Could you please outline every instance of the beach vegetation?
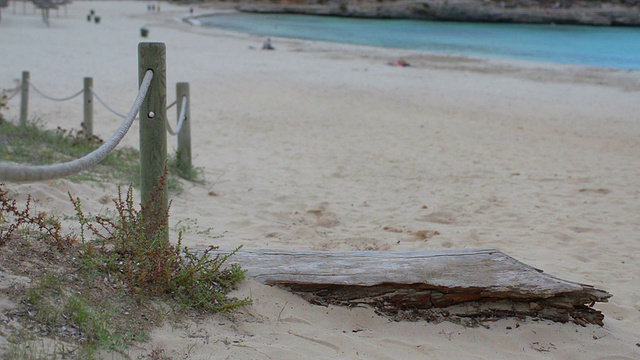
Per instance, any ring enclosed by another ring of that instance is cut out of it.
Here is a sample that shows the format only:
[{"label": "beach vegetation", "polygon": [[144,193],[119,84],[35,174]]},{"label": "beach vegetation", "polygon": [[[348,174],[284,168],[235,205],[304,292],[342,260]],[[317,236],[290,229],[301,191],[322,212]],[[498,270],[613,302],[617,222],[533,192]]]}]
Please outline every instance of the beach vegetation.
[{"label": "beach vegetation", "polygon": [[205,180],[204,175],[204,168],[200,167],[196,167],[189,164],[185,164],[179,151],[178,151],[173,155],[169,155],[168,160],[169,172],[177,174],[181,178],[195,183],[204,184]]},{"label": "beach vegetation", "polygon": [[159,221],[154,217],[144,215],[156,201],[155,197],[160,196],[161,190],[156,190],[148,202],[138,210],[134,205],[132,187],[124,193],[119,189],[117,198],[113,200],[115,205],[115,214],[109,217],[84,215],[79,198],[71,198],[79,222],[81,226],[79,239],[83,255],[80,259],[81,268],[90,272],[95,272],[112,277],[114,281],[120,282],[137,299],[150,295],[167,295],[187,308],[199,308],[203,310],[214,312],[228,311],[248,303],[225,298],[223,294],[232,289],[244,276],[244,271],[235,264],[223,271],[222,266],[233,253],[222,256],[212,254],[218,248],[212,245],[207,249],[195,252],[182,244],[183,231],[179,232],[176,246],[165,240],[169,209]]},{"label": "beach vegetation", "polygon": [[4,90],[0,92],[0,121],[4,121],[5,120],[3,116],[2,111],[6,106],[7,101],[8,97],[5,91]]},{"label": "beach vegetation", "polygon": [[[175,245],[165,239],[163,233],[167,226],[169,210],[160,222],[144,215],[145,204],[138,209],[134,204],[131,186],[125,191],[119,191],[112,210],[100,215],[92,215],[84,213],[80,199],[69,196],[74,206],[80,229],[73,235],[62,235],[60,221],[46,213],[34,211],[31,197],[20,207],[8,192],[0,183],[0,271],[23,281],[23,286],[14,286],[8,289],[9,297],[18,306],[8,315],[18,320],[4,324],[3,331],[11,333],[9,353],[15,359],[51,358],[92,359],[105,351],[124,353],[129,345],[146,340],[151,329],[162,324],[169,316],[195,311],[202,316],[217,312],[230,312],[250,303],[249,299],[230,298],[226,294],[244,279],[244,271],[236,265],[227,266],[225,262],[231,255],[215,255],[215,245],[199,252],[182,245],[182,228]],[[44,347],[54,352],[42,357]],[[150,202],[161,193],[157,189]]]},{"label": "beach vegetation", "polygon": [[[21,206],[0,183],[0,271],[16,279],[17,285],[4,290],[16,306],[8,315],[15,320],[0,325],[0,331],[11,334],[7,355],[13,359],[89,359],[101,357],[105,351],[124,354],[131,344],[148,339],[148,332],[170,318],[177,319],[187,311],[205,316],[217,312],[230,312],[250,303],[249,299],[230,298],[226,294],[244,278],[244,271],[236,265],[227,266],[226,262],[232,254],[220,255],[215,253],[217,247],[213,246],[203,250],[192,250],[182,244],[183,235],[193,230],[184,226],[180,228],[175,242],[168,241],[165,235],[168,229],[169,209],[158,219],[145,215],[145,211],[161,197],[165,182],[169,177],[166,168],[160,184],[147,203],[136,206],[133,199],[133,186],[119,187],[112,209],[107,209],[96,215],[84,213],[80,198],[68,194],[76,214],[63,216],[65,220],[77,223],[75,231],[64,235],[60,218],[36,210],[31,196]],[[0,155],[4,158],[30,163],[45,163],[56,162],[91,149],[100,143],[99,138],[85,139],[79,132],[49,131],[32,122],[21,128],[2,120],[0,129],[4,141],[0,142]],[[112,153],[101,169],[83,179],[97,180],[117,176],[138,163],[138,154],[129,148]],[[209,232],[198,232],[208,236]]]}]

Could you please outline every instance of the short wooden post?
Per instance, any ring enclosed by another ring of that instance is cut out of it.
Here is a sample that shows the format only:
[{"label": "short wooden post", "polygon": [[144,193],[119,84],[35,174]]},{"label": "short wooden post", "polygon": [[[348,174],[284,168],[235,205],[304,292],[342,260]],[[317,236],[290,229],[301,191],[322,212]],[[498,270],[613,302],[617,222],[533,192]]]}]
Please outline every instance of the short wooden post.
[{"label": "short wooden post", "polygon": [[[166,47],[164,43],[140,43],[138,48],[139,62],[139,84],[141,83],[147,70],[152,70],[154,74],[149,89],[140,109],[139,115],[140,123],[139,127],[140,131],[141,191],[142,206],[146,208],[142,215],[148,218],[155,218],[157,224],[161,223],[166,213],[168,205],[168,189],[166,180],[161,188],[162,181],[165,171],[167,154],[166,107]],[[168,240],[168,222],[164,230],[166,242]]]},{"label": "short wooden post", "polygon": [[186,97],[185,119],[181,129],[177,136],[177,161],[181,171],[186,174],[190,171],[192,166],[191,145],[190,116],[190,104],[189,83],[183,82],[176,84],[176,91],[178,122],[180,119],[180,115],[182,111],[182,98]]},{"label": "short wooden post", "polygon": [[21,90],[21,96],[20,119],[20,125],[25,126],[27,122],[28,112],[28,106],[29,84],[29,79],[30,75],[28,71],[23,71],[22,75]]},{"label": "short wooden post", "polygon": [[93,95],[92,91],[93,83],[93,77],[84,77],[84,92],[83,96],[84,112],[84,117],[82,125],[86,139],[93,136]]}]

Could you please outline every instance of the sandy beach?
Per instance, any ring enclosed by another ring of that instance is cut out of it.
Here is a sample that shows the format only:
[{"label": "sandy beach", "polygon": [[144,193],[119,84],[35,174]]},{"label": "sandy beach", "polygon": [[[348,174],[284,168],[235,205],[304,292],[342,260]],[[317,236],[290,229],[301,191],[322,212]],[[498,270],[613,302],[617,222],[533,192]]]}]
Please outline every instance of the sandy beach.
[{"label": "sandy beach", "polygon": [[[0,28],[0,88],[12,88],[23,70],[30,70],[31,82],[47,93],[65,97],[81,89],[84,76],[93,76],[95,92],[112,107],[126,114],[138,91],[137,45],[141,40],[166,43],[168,100],[175,100],[175,82],[190,82],[194,165],[204,169],[206,185],[185,183],[185,191],[172,197],[171,224],[213,229],[219,240],[194,233],[185,235],[184,244],[197,248],[214,244],[229,250],[241,245],[248,249],[381,250],[496,248],[521,261],[562,279],[593,285],[614,295],[609,302],[595,306],[605,314],[604,327],[505,318],[473,329],[450,323],[393,322],[370,309],[315,306],[288,292],[247,279],[233,295],[252,297],[254,304],[233,315],[222,315],[176,328],[168,324],[152,333],[149,341],[129,350],[132,359],[158,349],[177,359],[640,359],[640,101],[640,72],[513,61],[454,57],[398,50],[274,38],[275,51],[260,51],[263,38],[192,26],[180,20],[189,15],[189,7],[162,3],[162,13],[148,13],[145,1],[76,1],[66,10],[52,11],[50,28],[29,6],[23,15],[21,5],[2,9]],[[64,180],[6,185],[21,200],[31,193],[40,208],[62,215],[71,213],[67,190],[81,198],[86,211],[97,213],[106,207],[99,199],[113,195],[113,184],[72,183]],[[33,94],[29,100],[30,116],[41,118],[47,127],[79,128],[82,118],[81,98],[60,104]],[[111,136],[122,120],[96,103],[93,130],[104,139]],[[7,119],[18,122],[19,98],[14,98],[3,112]],[[134,124],[122,144],[138,146],[138,126]],[[386,65],[401,57],[413,65],[404,69]],[[91,8],[101,17],[100,25],[85,20]],[[140,27],[149,28],[149,38],[140,38]],[[195,6],[196,15],[215,10]],[[169,138],[169,152],[175,151],[175,138]],[[8,342],[0,335],[0,347]]]}]

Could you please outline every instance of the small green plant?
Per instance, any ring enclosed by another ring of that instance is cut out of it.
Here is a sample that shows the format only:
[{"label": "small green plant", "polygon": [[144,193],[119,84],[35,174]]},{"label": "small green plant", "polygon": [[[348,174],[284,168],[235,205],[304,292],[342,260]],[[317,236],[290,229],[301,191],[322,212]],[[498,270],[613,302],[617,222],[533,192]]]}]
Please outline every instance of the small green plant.
[{"label": "small green plant", "polygon": [[189,164],[184,163],[181,159],[183,159],[179,151],[176,154],[168,157],[168,161],[170,173],[175,173],[182,178],[192,182],[203,184],[204,182],[204,172],[203,168],[199,167],[194,167]]},{"label": "small green plant", "polygon": [[[7,96],[4,90],[0,93],[0,111],[6,107],[7,97]],[[6,121],[5,120],[3,114],[0,112],[0,122]]]},{"label": "small green plant", "polygon": [[84,333],[87,338],[94,341],[96,345],[108,348],[116,345],[121,342],[117,335],[117,330],[113,325],[109,324],[109,319],[112,312],[107,311],[103,306],[97,306],[76,293],[67,298],[64,308],[64,312],[66,316],[78,329]]},{"label": "small green plant", "polygon": [[[11,96],[15,95],[17,91],[20,91],[20,81],[16,79],[16,84],[17,86],[13,89],[1,89],[0,92],[0,111],[2,111],[2,109],[7,108],[7,103],[9,99],[9,96]],[[0,121],[1,121],[5,120],[1,112],[0,113]]]},{"label": "small green plant", "polygon": [[48,272],[41,280],[27,291],[28,300],[31,308],[29,311],[38,322],[43,327],[42,331],[49,331],[49,329],[59,327],[63,316],[57,304],[57,303],[63,295],[59,275],[53,272]]},{"label": "small green plant", "polygon": [[56,335],[71,338],[75,338],[83,345],[79,352],[83,354],[82,358],[93,358],[93,354],[100,348],[115,349],[124,346],[126,336],[121,333],[126,328],[116,321],[110,322],[109,319],[117,319],[117,314],[104,302],[96,300],[96,296],[92,295],[92,291],[72,291],[78,288],[63,278],[63,275],[53,271],[49,271],[33,286],[27,290],[27,314],[34,323],[33,327],[39,336]]},{"label": "small green plant", "polygon": [[8,196],[8,192],[4,188],[4,184],[0,182],[0,246],[9,241],[17,230],[22,228],[25,229],[35,228],[37,234],[40,234],[38,239],[42,239],[59,250],[67,249],[75,240],[70,236],[61,234],[61,224],[53,217],[48,215],[44,212],[39,212],[33,216],[31,208],[32,202],[31,196],[28,197],[24,209],[20,210],[16,201]]},{"label": "small green plant", "polygon": [[[116,218],[86,216],[82,210],[80,199],[71,197],[81,227],[82,259],[83,268],[89,271],[98,271],[101,275],[123,283],[127,290],[139,299],[151,295],[161,295],[177,301],[184,306],[213,312],[230,311],[250,303],[248,299],[239,300],[227,298],[225,294],[244,278],[244,271],[236,265],[223,269],[223,264],[233,253],[225,256],[213,255],[217,247],[213,246],[198,253],[182,245],[182,232],[179,233],[176,246],[165,239],[167,229],[169,208],[159,222],[155,216],[146,216],[161,195],[165,175],[147,204],[142,205],[140,210],[135,208],[131,186],[124,195],[119,188],[118,198],[114,199]],[[87,229],[96,237],[90,240],[85,237]]]},{"label": "small green plant", "polygon": [[77,358],[77,347],[62,343],[52,343],[43,339],[31,340],[19,343],[13,342],[12,343],[10,338],[10,343],[8,347],[7,352],[3,354],[5,359],[26,360],[41,360],[45,359],[49,360],[64,359],[72,359]]}]

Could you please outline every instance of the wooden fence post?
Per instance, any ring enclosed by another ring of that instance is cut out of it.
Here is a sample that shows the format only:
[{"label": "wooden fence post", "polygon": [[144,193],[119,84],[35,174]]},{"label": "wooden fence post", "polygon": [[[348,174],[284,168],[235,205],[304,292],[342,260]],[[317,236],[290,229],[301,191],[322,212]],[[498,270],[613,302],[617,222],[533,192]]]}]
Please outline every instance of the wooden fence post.
[{"label": "wooden fence post", "polygon": [[84,77],[84,92],[83,96],[84,112],[84,117],[82,125],[86,138],[91,138],[93,135],[93,94],[91,90],[93,86],[93,77]]},{"label": "wooden fence post", "polygon": [[22,75],[21,90],[21,96],[20,119],[20,125],[25,126],[27,122],[28,112],[28,106],[29,84],[29,79],[30,75],[28,71],[23,71]]},{"label": "wooden fence post", "polygon": [[[140,122],[139,127],[140,131],[141,191],[142,205],[147,209],[143,211],[143,217],[154,218],[157,224],[161,223],[166,213],[168,204],[167,182],[160,188],[162,178],[165,172],[167,153],[166,107],[166,47],[164,43],[140,43],[138,47],[139,63],[139,84],[141,83],[147,70],[152,70],[154,75],[148,91],[140,109],[139,116]],[[164,237],[168,242],[168,219],[164,231]]]},{"label": "wooden fence post", "polygon": [[185,113],[185,119],[181,129],[177,136],[177,163],[183,173],[187,174],[191,169],[192,165],[191,142],[190,119],[190,104],[189,83],[182,82],[176,84],[176,92],[177,106],[178,122],[182,109],[182,98],[185,97],[187,98]]}]

